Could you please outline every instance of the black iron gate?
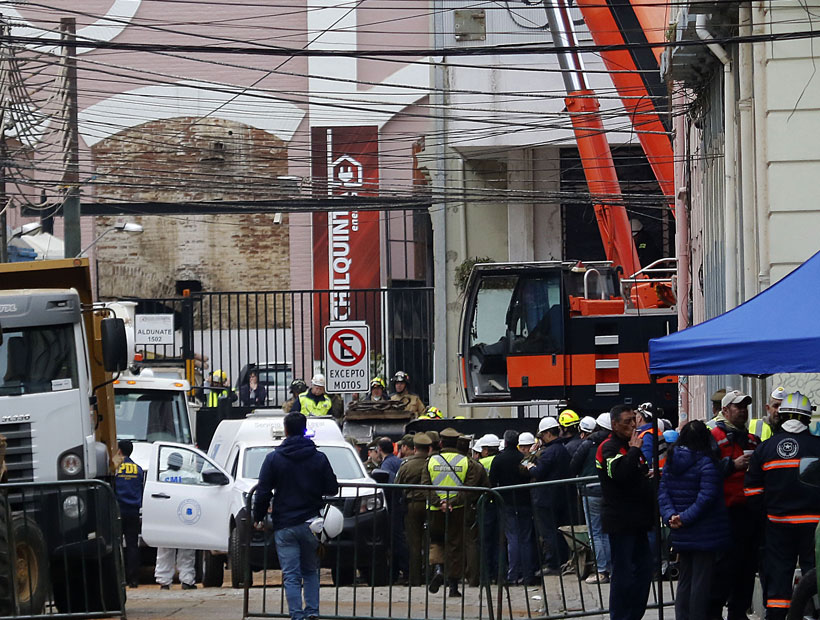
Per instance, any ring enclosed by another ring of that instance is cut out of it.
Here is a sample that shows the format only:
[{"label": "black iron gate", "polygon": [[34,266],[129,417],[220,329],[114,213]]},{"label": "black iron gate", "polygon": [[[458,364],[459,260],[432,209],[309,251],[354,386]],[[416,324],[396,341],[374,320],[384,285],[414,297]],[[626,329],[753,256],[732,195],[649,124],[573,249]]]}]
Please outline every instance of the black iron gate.
[{"label": "black iron gate", "polygon": [[151,299],[134,298],[136,314],[174,314],[173,345],[136,344],[146,363],[186,366],[193,385],[202,386],[216,369],[224,371],[235,390],[247,381],[247,370],[254,365],[267,392],[266,406],[277,407],[288,397],[287,388],[294,377],[308,379],[315,373],[324,371],[323,327],[334,317],[366,321],[370,328],[371,375],[388,378],[399,369],[409,373],[413,389],[427,402],[429,385],[432,381],[433,289],[429,287],[351,290],[347,291],[316,290],[238,292],[202,292],[179,298]]}]

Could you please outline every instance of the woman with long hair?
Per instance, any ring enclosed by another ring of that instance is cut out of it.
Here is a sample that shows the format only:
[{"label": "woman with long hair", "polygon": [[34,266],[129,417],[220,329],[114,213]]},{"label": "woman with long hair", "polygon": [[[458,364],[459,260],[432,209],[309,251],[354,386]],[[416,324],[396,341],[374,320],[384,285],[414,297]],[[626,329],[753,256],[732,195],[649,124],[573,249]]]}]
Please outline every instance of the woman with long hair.
[{"label": "woman with long hair", "polygon": [[722,480],[712,448],[711,433],[701,420],[693,420],[682,428],[678,439],[669,452],[660,482],[658,498],[661,516],[671,529],[671,545],[679,553],[680,573],[675,607],[677,620],[698,620],[711,618],[714,610],[710,610],[710,593],[714,567],[719,552],[726,548],[730,539],[728,516],[724,501]]}]

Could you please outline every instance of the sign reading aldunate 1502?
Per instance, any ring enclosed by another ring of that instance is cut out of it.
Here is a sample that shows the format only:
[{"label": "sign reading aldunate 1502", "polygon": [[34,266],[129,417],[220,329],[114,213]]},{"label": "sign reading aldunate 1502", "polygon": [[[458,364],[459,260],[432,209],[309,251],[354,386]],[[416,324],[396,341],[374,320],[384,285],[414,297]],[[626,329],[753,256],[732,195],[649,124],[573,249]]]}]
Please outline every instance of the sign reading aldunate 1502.
[{"label": "sign reading aldunate 1502", "polygon": [[345,322],[332,323],[324,328],[325,348],[326,390],[331,393],[344,393],[365,392],[369,390],[370,375],[369,342],[369,327],[364,321],[347,321]]},{"label": "sign reading aldunate 1502", "polygon": [[174,345],[174,314],[137,314],[135,317],[135,345]]}]

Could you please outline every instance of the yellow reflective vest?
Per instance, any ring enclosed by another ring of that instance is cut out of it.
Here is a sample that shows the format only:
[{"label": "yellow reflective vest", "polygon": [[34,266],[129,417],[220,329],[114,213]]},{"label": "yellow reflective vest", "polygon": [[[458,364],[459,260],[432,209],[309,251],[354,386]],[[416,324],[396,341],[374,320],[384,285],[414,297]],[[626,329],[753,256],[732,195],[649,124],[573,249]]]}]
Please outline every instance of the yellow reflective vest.
[{"label": "yellow reflective vest", "polygon": [[[430,456],[427,464],[432,486],[455,487],[463,486],[467,474],[469,458],[456,452],[446,452]],[[442,489],[435,491],[441,501],[448,501],[452,504],[455,499],[455,494]],[[429,505],[430,510],[440,510],[439,506]],[[455,507],[463,505],[460,501]]]},{"label": "yellow reflective vest", "polygon": [[479,461],[482,465],[488,474],[489,474],[491,467],[493,461],[497,455],[493,454],[494,455],[489,455],[485,457],[480,458]]},{"label": "yellow reflective vest", "polygon": [[762,419],[758,418],[749,421],[748,426],[748,431],[754,435],[758,436],[763,441],[765,441],[771,437],[773,433],[770,425]]},{"label": "yellow reflective vest", "polygon": [[309,390],[304,392],[299,396],[301,413],[307,416],[328,416],[332,405],[331,399],[325,393],[322,399],[318,403],[313,399],[308,397]]},{"label": "yellow reflective vest", "polygon": [[218,402],[221,397],[227,397],[229,393],[228,390],[216,391],[218,390],[213,390],[208,393],[208,407],[214,407],[214,408],[218,406]]}]

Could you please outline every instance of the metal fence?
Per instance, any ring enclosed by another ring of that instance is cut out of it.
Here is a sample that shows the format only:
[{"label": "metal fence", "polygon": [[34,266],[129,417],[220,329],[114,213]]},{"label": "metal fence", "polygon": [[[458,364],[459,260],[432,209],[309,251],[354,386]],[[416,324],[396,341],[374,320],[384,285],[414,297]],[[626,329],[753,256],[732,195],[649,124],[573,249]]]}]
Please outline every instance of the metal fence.
[{"label": "metal fence", "polygon": [[[430,511],[422,504],[406,501],[407,494],[437,490],[450,495],[454,488],[412,485],[340,483],[340,494],[330,500],[343,511],[346,525],[341,535],[325,546],[320,570],[320,617],[325,618],[403,618],[409,620],[460,618],[499,620],[506,618],[541,620],[580,617],[609,617],[609,583],[588,583],[585,578],[596,573],[595,560],[599,537],[590,535],[583,515],[587,484],[597,482],[596,478],[575,479],[498,488],[458,487],[467,497],[464,507],[445,513]],[[245,586],[243,618],[276,618],[289,616],[272,533],[252,531],[249,523],[240,523],[244,553],[241,566],[230,567],[242,571],[241,583]],[[665,607],[674,605],[676,566],[663,543],[663,552],[657,560],[664,565],[652,584],[647,609],[656,609],[662,619]],[[439,560],[435,545],[443,544],[442,564],[445,577],[434,594],[429,587],[436,574],[433,564]],[[538,495],[547,492],[553,500],[563,499],[560,516],[538,505]],[[254,492],[249,495],[246,509],[250,515]],[[653,536],[663,541],[660,529]],[[453,587],[461,596],[450,596]],[[545,569],[552,564],[557,570]]]},{"label": "metal fence", "polygon": [[0,485],[0,618],[62,617],[99,618],[118,616],[125,617],[125,593],[118,503],[111,488],[104,482],[92,480],[47,483],[17,483]]},{"label": "metal fence", "polygon": [[[195,384],[202,385],[209,371],[220,369],[226,372],[234,388],[247,381],[245,371],[251,363],[260,371],[260,382],[267,388],[267,406],[278,406],[288,397],[287,388],[292,378],[307,378],[324,369],[323,327],[333,319],[365,320],[371,329],[370,357],[372,374],[387,377],[399,369],[410,373],[412,387],[426,403],[428,386],[432,381],[432,340],[433,334],[432,287],[349,290],[343,293],[329,290],[311,290],[195,293],[188,297],[157,299],[130,299],[136,303],[136,314],[174,314],[174,343],[167,345],[136,345],[148,361],[182,364],[188,359],[197,368]],[[340,316],[339,299],[344,294],[344,313]]]}]

